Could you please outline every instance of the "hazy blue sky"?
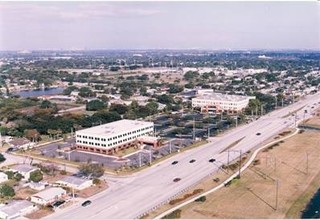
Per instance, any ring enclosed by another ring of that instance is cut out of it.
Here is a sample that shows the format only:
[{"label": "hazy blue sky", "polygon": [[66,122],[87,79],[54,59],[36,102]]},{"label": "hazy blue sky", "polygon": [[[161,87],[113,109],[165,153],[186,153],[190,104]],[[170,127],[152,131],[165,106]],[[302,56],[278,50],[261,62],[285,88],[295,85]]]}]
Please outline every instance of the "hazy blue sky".
[{"label": "hazy blue sky", "polygon": [[320,5],[316,2],[0,2],[0,50],[45,49],[128,49],[167,48],[182,49],[189,48],[214,49],[320,49]]}]

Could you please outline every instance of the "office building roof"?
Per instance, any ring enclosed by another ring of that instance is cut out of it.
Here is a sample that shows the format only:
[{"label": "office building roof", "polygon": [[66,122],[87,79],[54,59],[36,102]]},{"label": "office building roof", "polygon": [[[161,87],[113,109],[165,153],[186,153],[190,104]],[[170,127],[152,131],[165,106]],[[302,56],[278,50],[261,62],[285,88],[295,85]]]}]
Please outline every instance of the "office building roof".
[{"label": "office building roof", "polygon": [[126,132],[126,131],[135,129],[142,126],[152,126],[155,124],[152,122],[146,122],[142,121],[132,120],[122,119],[124,120],[121,120],[105,124],[78,131],[76,132],[86,135],[92,135],[107,136]]}]

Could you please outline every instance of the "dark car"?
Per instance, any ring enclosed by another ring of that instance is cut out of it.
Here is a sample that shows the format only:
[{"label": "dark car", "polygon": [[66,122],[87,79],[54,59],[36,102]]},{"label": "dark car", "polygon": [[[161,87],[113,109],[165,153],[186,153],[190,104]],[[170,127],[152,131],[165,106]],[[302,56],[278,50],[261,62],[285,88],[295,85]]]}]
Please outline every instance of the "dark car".
[{"label": "dark car", "polygon": [[193,159],[189,161],[189,163],[193,163],[197,160]]},{"label": "dark car", "polygon": [[208,162],[212,163],[216,161],[217,160],[212,158],[208,160],[210,161]]},{"label": "dark car", "polygon": [[257,136],[261,135],[261,133],[257,132],[259,133],[256,133]]},{"label": "dark car", "polygon": [[52,204],[53,207],[58,207],[65,203],[65,201],[63,200],[59,201],[58,201]]},{"label": "dark car", "polygon": [[81,206],[85,207],[91,204],[92,202],[89,200],[87,200],[81,204],[83,205]]},{"label": "dark car", "polygon": [[177,164],[179,162],[177,161],[173,161],[172,164],[173,165]]},{"label": "dark car", "polygon": [[180,178],[177,178],[173,179],[173,182],[178,182],[182,179]]},{"label": "dark car", "polygon": [[13,152],[15,149],[13,147],[9,147],[6,151],[8,153],[9,152]]}]

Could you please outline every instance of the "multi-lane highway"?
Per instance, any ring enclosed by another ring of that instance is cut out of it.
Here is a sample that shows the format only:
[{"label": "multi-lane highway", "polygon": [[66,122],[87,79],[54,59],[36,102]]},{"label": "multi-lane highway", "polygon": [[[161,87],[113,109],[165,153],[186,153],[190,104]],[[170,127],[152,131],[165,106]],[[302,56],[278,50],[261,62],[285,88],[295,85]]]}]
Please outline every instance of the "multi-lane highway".
[{"label": "multi-lane highway", "polygon": [[[256,147],[264,141],[277,134],[282,130],[289,127],[294,127],[295,121],[311,117],[312,111],[318,107],[320,99],[320,94],[310,95],[296,103],[268,114],[249,124],[241,126],[230,131],[220,137],[216,137],[211,139],[210,143],[194,149],[184,152],[173,157],[143,171],[128,177],[110,177],[109,181],[111,184],[107,190],[90,198],[92,205],[83,208],[80,203],[58,211],[46,219],[70,219],[74,218],[81,219],[135,218],[148,211],[154,207],[167,200],[184,189],[194,184],[211,173],[217,171],[219,166],[227,163],[228,157],[228,153],[224,150],[233,143],[241,139],[239,143],[233,146],[229,154],[230,160],[239,157],[240,150],[244,153]],[[295,117],[289,114],[288,118],[283,116],[302,107],[304,108],[298,111]],[[213,163],[208,162],[211,157],[217,160]],[[182,178],[177,182],[172,181],[176,178]],[[188,162],[192,159],[197,160],[193,163]],[[174,165],[170,164],[174,161],[179,161]],[[312,108],[315,102],[318,105]]]}]

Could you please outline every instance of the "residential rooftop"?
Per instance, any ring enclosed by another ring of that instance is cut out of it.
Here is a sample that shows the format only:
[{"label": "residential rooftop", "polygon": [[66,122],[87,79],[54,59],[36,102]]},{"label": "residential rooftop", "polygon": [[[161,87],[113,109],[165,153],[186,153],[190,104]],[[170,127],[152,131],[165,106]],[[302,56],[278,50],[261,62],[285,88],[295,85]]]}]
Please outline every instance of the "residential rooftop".
[{"label": "residential rooftop", "polygon": [[31,196],[41,198],[47,201],[48,201],[54,198],[58,195],[60,195],[65,193],[67,192],[63,189],[59,187],[54,187],[47,189],[33,195]]},{"label": "residential rooftop", "polygon": [[63,182],[79,186],[85,182],[90,181],[92,180],[89,180],[77,177],[71,176],[67,176],[62,179],[57,181],[57,183],[61,183]]},{"label": "residential rooftop", "polygon": [[10,169],[20,172],[25,172],[23,173],[29,172],[33,170],[39,169],[37,168],[27,164],[19,164],[14,166]]},{"label": "residential rooftop", "polygon": [[11,216],[15,214],[21,210],[24,209],[33,205],[32,203],[26,200],[14,200],[7,205],[0,207],[0,211],[5,213],[9,216]]},{"label": "residential rooftop", "polygon": [[121,120],[105,124],[77,131],[77,134],[80,133],[84,135],[95,135],[102,136],[123,133],[129,130],[133,130],[143,126],[152,126],[155,124],[152,122],[146,122],[142,121],[132,120],[122,119],[124,120]]}]

